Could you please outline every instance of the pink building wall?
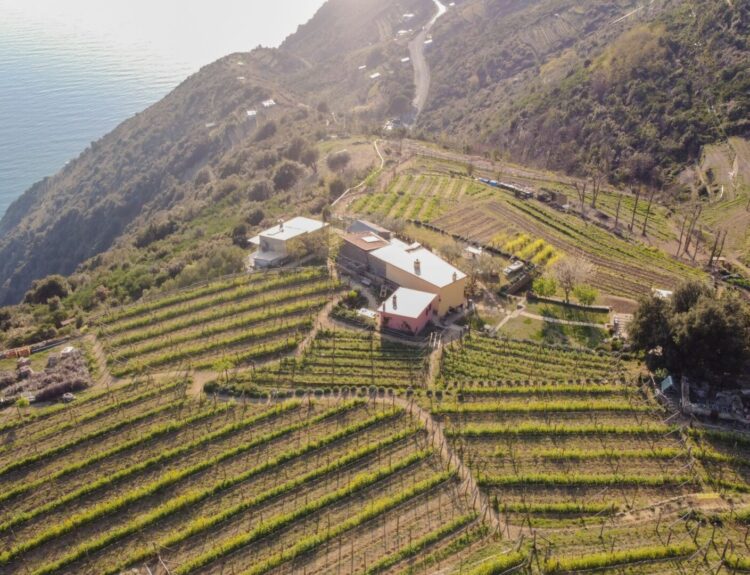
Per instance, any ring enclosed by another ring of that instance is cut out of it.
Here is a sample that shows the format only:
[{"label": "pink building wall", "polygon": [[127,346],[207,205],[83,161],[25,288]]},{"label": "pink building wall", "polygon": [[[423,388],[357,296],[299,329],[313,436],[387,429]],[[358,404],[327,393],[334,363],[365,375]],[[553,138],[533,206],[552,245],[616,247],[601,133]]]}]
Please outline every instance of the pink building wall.
[{"label": "pink building wall", "polygon": [[433,314],[434,307],[430,305],[430,308],[423,311],[418,318],[406,317],[387,312],[379,311],[380,326],[390,329],[415,334],[419,333],[423,330]]}]

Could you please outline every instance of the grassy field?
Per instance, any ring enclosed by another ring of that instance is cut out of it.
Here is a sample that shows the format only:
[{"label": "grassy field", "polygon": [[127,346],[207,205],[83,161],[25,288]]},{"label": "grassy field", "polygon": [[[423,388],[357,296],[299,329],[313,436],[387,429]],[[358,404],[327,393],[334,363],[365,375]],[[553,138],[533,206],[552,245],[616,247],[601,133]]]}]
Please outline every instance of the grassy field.
[{"label": "grassy field", "polygon": [[64,410],[2,427],[3,450],[0,454],[1,511],[0,516],[0,569],[4,573],[118,573],[130,567],[148,565],[155,573],[161,561],[174,573],[293,573],[304,563],[312,573],[380,572],[412,555],[448,544],[476,526],[476,519],[466,499],[457,493],[455,479],[429,445],[424,429],[400,409],[358,401],[288,402],[270,404],[200,401],[187,395],[190,381],[176,380],[158,384],[141,381],[116,387],[108,393],[92,393]]},{"label": "grassy field", "polygon": [[258,273],[216,282],[115,311],[103,317],[99,323],[99,335],[108,354],[109,363],[114,375],[119,376],[146,371],[185,367],[209,369],[222,362],[237,366],[293,350],[311,328],[313,319],[338,289],[338,284],[330,278],[325,268],[309,268],[297,271]]},{"label": "grassy field", "polygon": [[509,320],[498,330],[498,334],[509,338],[530,340],[550,345],[556,344],[558,345],[579,346],[590,348],[595,348],[603,343],[608,334],[602,329],[595,327],[566,325],[520,316]]}]

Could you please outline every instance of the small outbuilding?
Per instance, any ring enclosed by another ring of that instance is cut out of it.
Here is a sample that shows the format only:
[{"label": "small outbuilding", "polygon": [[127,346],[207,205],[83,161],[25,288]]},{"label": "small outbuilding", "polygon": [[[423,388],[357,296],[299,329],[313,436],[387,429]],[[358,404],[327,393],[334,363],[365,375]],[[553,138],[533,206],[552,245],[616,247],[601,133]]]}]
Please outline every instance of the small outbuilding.
[{"label": "small outbuilding", "polygon": [[402,332],[411,335],[416,335],[422,332],[433,317],[437,315],[437,309],[436,304],[437,294],[402,287],[397,290],[378,307],[379,327]]},{"label": "small outbuilding", "polygon": [[367,231],[363,232],[348,233],[343,236],[343,242],[339,251],[339,255],[353,262],[367,266],[369,264],[368,255],[372,252],[389,244],[387,240],[372,232]]},{"label": "small outbuilding", "polygon": [[254,268],[267,268],[280,265],[293,255],[295,251],[293,244],[302,244],[302,249],[306,249],[305,245],[314,243],[317,237],[328,224],[312,219],[304,217],[295,217],[266,230],[249,240],[250,244],[259,247],[250,257]]}]

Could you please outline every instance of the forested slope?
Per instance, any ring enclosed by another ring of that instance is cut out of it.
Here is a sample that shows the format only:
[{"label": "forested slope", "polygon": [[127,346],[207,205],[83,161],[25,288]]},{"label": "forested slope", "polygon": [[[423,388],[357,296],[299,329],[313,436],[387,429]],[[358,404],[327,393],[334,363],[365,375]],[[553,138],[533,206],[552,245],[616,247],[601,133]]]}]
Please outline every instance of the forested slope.
[{"label": "forested slope", "polygon": [[[615,180],[653,180],[655,167],[666,173],[698,158],[702,145],[733,135],[746,135],[750,130],[750,86],[748,33],[750,29],[750,7],[747,2],[658,1],[641,8],[636,2],[591,3],[584,8],[579,2],[562,1],[533,4],[499,1],[469,2],[446,19],[436,33],[437,47],[431,58],[435,78],[430,110],[422,117],[424,131],[460,134],[466,143],[497,150],[518,160],[579,173],[596,168],[611,172]],[[447,57],[458,51],[468,56],[461,60]]]}]

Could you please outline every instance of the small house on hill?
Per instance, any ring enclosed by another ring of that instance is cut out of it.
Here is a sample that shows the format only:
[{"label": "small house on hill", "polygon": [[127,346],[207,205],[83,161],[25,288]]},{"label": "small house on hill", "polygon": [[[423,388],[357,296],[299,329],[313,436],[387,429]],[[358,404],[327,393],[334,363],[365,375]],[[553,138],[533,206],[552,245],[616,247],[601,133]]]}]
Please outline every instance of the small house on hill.
[{"label": "small house on hill", "polygon": [[315,243],[322,239],[322,230],[329,225],[320,221],[304,217],[295,217],[270,228],[262,232],[248,241],[259,249],[250,256],[254,268],[267,268],[281,265],[291,257],[303,255],[311,252]]},{"label": "small house on hill", "polygon": [[406,333],[410,335],[417,335],[422,332],[430,321],[437,313],[436,302],[437,294],[426,292],[401,287],[382,303],[378,309],[379,324],[381,328],[394,330]]}]

